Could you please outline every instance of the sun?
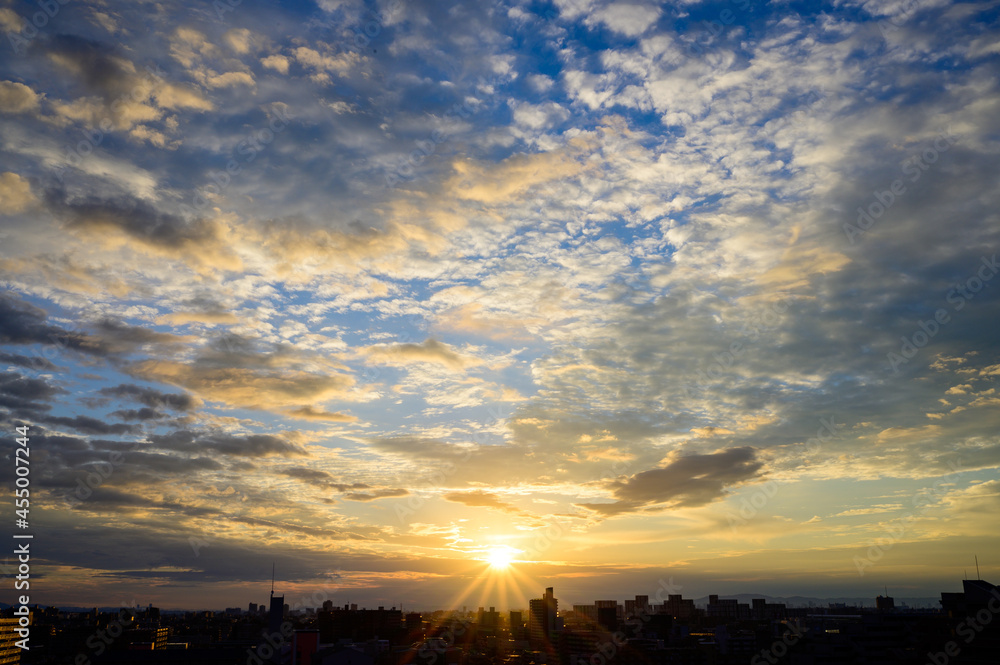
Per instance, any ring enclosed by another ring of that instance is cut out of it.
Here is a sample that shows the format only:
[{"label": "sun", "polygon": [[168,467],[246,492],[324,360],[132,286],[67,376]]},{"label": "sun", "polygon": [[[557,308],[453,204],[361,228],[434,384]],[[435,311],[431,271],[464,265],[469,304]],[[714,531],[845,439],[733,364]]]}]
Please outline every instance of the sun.
[{"label": "sun", "polygon": [[486,560],[491,567],[498,570],[506,569],[510,566],[513,560],[513,551],[504,547],[497,547],[489,550],[486,554]]}]

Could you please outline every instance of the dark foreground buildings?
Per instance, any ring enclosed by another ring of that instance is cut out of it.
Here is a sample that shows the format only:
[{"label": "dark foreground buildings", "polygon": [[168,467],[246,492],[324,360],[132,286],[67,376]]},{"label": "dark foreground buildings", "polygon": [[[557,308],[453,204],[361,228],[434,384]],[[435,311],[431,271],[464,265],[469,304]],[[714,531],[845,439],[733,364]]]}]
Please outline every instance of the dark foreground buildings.
[{"label": "dark foreground buildings", "polygon": [[69,613],[50,608],[32,610],[31,651],[8,650],[5,636],[14,626],[11,615],[0,619],[0,664],[84,665],[112,663],[178,665],[463,665],[778,665],[886,664],[891,665],[1000,665],[1000,589],[982,580],[964,580],[961,593],[942,593],[941,610],[913,610],[897,607],[888,594],[878,597],[875,608],[789,608],[757,598],[748,603],[712,595],[703,608],[679,595],[596,601],[561,611],[553,589],[549,588],[524,611],[498,612],[492,608],[469,612],[404,613],[396,608],[360,609],[353,605],[289,611],[278,596],[268,606],[251,604],[249,611],[162,613],[154,608]]}]

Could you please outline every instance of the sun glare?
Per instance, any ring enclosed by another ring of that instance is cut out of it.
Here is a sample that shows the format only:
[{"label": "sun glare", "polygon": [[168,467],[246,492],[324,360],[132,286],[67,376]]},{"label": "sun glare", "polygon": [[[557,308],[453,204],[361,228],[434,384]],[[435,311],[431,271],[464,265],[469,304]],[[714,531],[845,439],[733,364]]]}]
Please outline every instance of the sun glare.
[{"label": "sun glare", "polygon": [[487,552],[486,560],[493,569],[504,569],[510,566],[513,554],[512,551],[506,548],[494,548]]}]

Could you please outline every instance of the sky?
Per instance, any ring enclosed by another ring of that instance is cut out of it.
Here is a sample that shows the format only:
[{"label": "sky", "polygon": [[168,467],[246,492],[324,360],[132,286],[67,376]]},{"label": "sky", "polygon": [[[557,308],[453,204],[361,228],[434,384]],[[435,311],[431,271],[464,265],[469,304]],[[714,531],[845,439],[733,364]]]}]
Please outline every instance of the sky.
[{"label": "sky", "polygon": [[267,601],[272,566],[285,601],[413,608],[523,607],[550,585],[563,607],[604,598],[720,594],[931,597],[957,589],[978,554],[983,578],[997,582],[1000,439],[998,253],[1000,242],[1000,36],[997,3],[924,1],[702,2],[323,0],[317,2],[54,2],[0,4],[0,391],[5,499],[13,535],[16,427],[30,428],[31,603],[218,609]]}]

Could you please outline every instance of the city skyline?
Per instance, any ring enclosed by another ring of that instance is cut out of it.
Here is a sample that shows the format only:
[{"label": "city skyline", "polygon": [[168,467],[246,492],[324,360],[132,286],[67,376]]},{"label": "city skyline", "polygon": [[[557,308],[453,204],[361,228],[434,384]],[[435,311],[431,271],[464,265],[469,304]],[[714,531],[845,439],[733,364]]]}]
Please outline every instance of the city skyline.
[{"label": "city skyline", "polygon": [[[820,598],[775,596],[767,593],[730,593],[720,592],[691,596],[684,594],[677,584],[662,579],[655,595],[637,594],[631,597],[575,598],[560,598],[559,592],[552,595],[557,602],[556,613],[561,616],[576,614],[587,608],[614,607],[628,615],[638,612],[654,612],[664,607],[687,603],[692,608],[704,609],[720,599],[724,602],[739,602],[751,606],[749,601],[780,602],[782,608],[800,609],[813,607],[826,610],[841,607],[861,609],[878,609],[878,603],[884,599],[895,603],[896,609],[929,610],[939,611],[942,596],[956,591],[943,591],[936,597],[909,599],[892,595],[888,587],[869,598],[842,597]],[[405,614],[474,616],[486,612],[498,612],[505,617],[511,613],[529,615],[532,602],[540,601],[531,597],[531,590],[524,590],[527,601],[522,605],[503,606],[466,604],[448,607],[421,606],[411,607],[401,604],[368,606],[345,597],[337,603],[336,593],[315,593],[309,596],[287,597],[278,592],[272,597],[284,607],[285,614],[335,610],[352,611],[391,611]],[[269,599],[264,602],[249,601],[241,605],[229,603],[218,607],[154,607],[154,603],[143,603],[141,599],[133,599],[106,606],[53,604],[32,604],[32,610],[55,607],[62,611],[113,612],[122,609],[145,612],[149,607],[161,612],[179,614],[194,612],[233,613],[264,616],[268,613]],[[545,597],[545,593],[554,592],[554,587],[548,587],[542,592],[535,590],[534,595]],[[973,580],[960,580],[951,586],[956,589]],[[910,606],[906,600],[919,600],[918,604]],[[986,580],[976,579],[991,586]]]},{"label": "city skyline", "polygon": [[[293,601],[329,589],[336,605],[524,608],[552,586],[569,601],[655,594],[665,579],[686,597],[742,593],[774,596],[931,598],[960,586],[979,556],[983,579],[996,580],[1000,499],[999,280],[1000,9],[977,3],[842,0],[821,3],[534,1],[326,0],[104,3],[86,0],[23,5],[0,0],[0,401],[10,532],[31,533],[31,604],[104,605],[135,599],[163,608],[259,603],[275,566],[278,592]],[[30,519],[14,514],[18,483],[30,483]],[[30,468],[14,453],[30,441]],[[12,583],[0,601],[16,603]]]}]

